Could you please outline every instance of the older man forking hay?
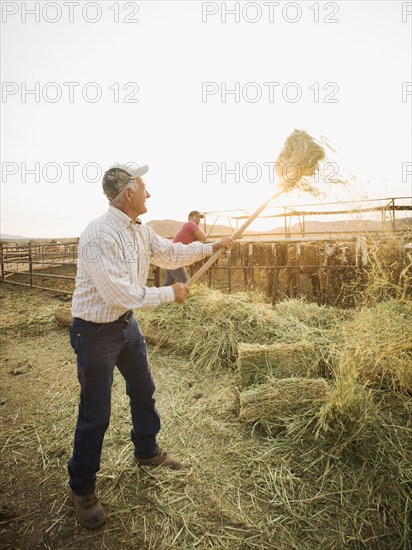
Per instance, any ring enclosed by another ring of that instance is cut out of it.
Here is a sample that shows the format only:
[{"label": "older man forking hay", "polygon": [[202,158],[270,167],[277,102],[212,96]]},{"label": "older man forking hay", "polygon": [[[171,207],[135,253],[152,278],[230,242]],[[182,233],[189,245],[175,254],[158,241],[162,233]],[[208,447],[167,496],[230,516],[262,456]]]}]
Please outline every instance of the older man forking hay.
[{"label": "older man forking hay", "polygon": [[126,392],[130,399],[132,424],[131,437],[134,447],[134,459],[138,465],[167,466],[176,469],[181,467],[179,460],[157,446],[156,436],[160,429],[160,421],[153,396],[155,388],[148,361],[145,341],[131,310],[142,308],[152,308],[164,303],[173,302],[184,303],[190,291],[183,283],[161,288],[145,287],[150,263],[168,269],[190,264],[219,249],[228,250],[232,247],[232,239],[226,238],[212,244],[192,243],[188,245],[176,244],[158,236],[151,228],[142,224],[138,217],[147,211],[146,201],[150,196],[141,177],[149,170],[146,165],[133,170],[126,166],[116,165],[104,173],[103,190],[110,203],[108,211],[88,225],[80,237],[76,283],[72,307],[73,322],[70,330],[71,344],[77,356],[77,370],[81,390],[73,453],[68,465],[71,494],[78,520],[84,526],[91,529],[101,526],[106,520],[106,514],[95,494],[96,474],[100,467],[101,448],[110,417],[113,370],[116,365],[126,381]]}]

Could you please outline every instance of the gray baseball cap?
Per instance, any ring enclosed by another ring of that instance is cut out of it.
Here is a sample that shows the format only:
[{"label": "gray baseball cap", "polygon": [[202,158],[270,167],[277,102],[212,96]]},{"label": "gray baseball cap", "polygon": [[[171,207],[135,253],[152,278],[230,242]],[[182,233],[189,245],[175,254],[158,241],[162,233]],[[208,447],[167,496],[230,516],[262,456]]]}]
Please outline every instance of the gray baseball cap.
[{"label": "gray baseball cap", "polygon": [[135,167],[128,165],[115,163],[117,164],[110,167],[104,174],[102,183],[103,191],[107,198],[111,201],[121,193],[121,192],[132,179],[142,176],[148,172],[149,168],[147,165],[143,165]]},{"label": "gray baseball cap", "polygon": [[188,214],[188,218],[192,217],[193,216],[199,216],[201,219],[204,218],[204,215],[199,212],[200,211],[195,210],[193,211],[192,211]]}]

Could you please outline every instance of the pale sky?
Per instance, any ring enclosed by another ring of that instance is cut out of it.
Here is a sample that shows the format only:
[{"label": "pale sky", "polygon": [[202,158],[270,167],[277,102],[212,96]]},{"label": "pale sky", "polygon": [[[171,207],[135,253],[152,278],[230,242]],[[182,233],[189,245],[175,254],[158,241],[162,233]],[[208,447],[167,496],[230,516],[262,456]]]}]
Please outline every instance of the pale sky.
[{"label": "pale sky", "polygon": [[[152,196],[142,221],[157,219],[185,220],[188,212],[257,207],[275,191],[269,164],[274,163],[287,137],[294,128],[307,130],[313,137],[327,136],[338,152],[332,158],[342,174],[356,176],[356,184],[344,189],[323,185],[326,200],[408,196],[412,195],[411,140],[412,99],[411,50],[412,3],[395,1],[283,2],[247,2],[155,1],[117,2],[113,0],[97,2],[2,2],[1,205],[1,232],[32,237],[76,237],[90,221],[108,209],[98,176],[115,162],[150,165],[145,181]],[[291,194],[278,199],[279,205],[314,202],[312,198]],[[223,169],[230,171],[238,167],[240,177]]]}]

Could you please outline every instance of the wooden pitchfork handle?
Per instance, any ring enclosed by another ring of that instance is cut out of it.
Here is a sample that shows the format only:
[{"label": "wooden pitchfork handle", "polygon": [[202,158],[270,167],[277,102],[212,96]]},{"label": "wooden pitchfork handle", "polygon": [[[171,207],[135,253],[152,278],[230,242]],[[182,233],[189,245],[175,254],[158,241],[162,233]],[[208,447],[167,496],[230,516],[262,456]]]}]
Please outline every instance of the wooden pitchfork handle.
[{"label": "wooden pitchfork handle", "polygon": [[[231,235],[231,239],[234,241],[239,238],[246,229],[259,215],[267,206],[271,201],[279,197],[285,190],[280,190],[270,197],[250,216],[236,232]],[[217,260],[222,254],[222,249],[218,249],[200,268],[189,280],[186,285],[189,286],[197,282],[202,276]]]}]

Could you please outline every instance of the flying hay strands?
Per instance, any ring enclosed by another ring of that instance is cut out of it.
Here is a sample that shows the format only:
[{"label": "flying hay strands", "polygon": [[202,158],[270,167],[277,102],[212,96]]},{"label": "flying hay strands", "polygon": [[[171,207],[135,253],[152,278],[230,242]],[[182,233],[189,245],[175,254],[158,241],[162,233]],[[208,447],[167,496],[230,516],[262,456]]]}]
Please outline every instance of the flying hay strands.
[{"label": "flying hay strands", "polygon": [[275,164],[275,173],[281,181],[280,186],[281,190],[286,192],[298,187],[306,191],[315,192],[315,188],[311,187],[304,178],[314,176],[319,167],[319,162],[325,158],[325,149],[309,135],[306,131],[295,129],[288,137],[281,152],[280,153]]},{"label": "flying hay strands", "polygon": [[272,379],[268,383],[252,387],[240,393],[240,405],[239,418],[246,423],[259,423],[268,431],[275,426],[284,425],[318,408],[326,402],[329,388],[326,379],[288,378],[286,379]]},{"label": "flying hay strands", "polygon": [[314,343],[301,341],[294,343],[258,344],[249,344],[241,343],[238,348],[238,357],[237,362],[239,385],[242,388],[257,384],[262,384],[272,377],[279,378],[288,378],[292,376],[311,377],[320,375],[318,364],[319,364],[319,358]]}]

